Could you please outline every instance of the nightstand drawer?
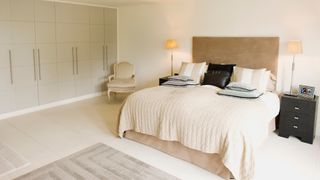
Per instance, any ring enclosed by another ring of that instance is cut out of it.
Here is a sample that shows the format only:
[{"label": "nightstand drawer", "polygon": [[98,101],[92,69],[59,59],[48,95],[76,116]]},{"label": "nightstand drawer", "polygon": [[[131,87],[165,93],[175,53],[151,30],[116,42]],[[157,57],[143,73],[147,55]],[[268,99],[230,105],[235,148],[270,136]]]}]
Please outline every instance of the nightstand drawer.
[{"label": "nightstand drawer", "polygon": [[295,116],[289,116],[285,119],[286,123],[285,124],[286,128],[290,130],[290,131],[307,132],[311,127],[312,129],[312,124],[310,124],[310,120],[311,121],[309,117],[305,117],[303,118]]},{"label": "nightstand drawer", "polygon": [[286,100],[285,98],[281,104],[281,110],[288,111],[290,111],[302,113],[314,113],[314,105],[311,103],[307,101],[301,100],[299,101],[292,99],[287,98]]}]

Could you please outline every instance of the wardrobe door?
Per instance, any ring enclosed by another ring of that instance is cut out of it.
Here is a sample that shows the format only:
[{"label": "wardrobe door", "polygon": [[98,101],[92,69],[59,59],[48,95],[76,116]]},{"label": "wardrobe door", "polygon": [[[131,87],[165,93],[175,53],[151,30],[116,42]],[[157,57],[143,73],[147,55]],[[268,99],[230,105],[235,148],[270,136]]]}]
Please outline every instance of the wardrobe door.
[{"label": "wardrobe door", "polygon": [[44,104],[55,101],[59,99],[58,73],[57,69],[56,52],[56,46],[57,45],[48,43],[49,44],[38,44],[37,47],[37,58],[38,62],[37,66],[38,70],[38,82],[39,98],[39,102],[40,104]]},{"label": "wardrobe door", "polygon": [[[31,5],[33,1],[26,0],[31,4],[26,4],[25,2],[17,0],[12,0],[12,15],[16,20],[12,21],[12,67],[13,74],[14,84],[13,82],[14,90],[14,102],[17,109],[21,109],[30,107],[38,105],[37,80],[36,58],[35,35],[34,20],[28,15],[33,14],[34,9]],[[21,6],[25,4],[25,9]]]},{"label": "wardrobe door", "polygon": [[14,99],[15,105],[17,109],[21,109],[38,105],[37,82],[36,56],[36,52],[34,44],[30,43],[22,44],[16,44],[12,45],[12,59],[13,69],[12,67],[13,74],[14,84],[13,82],[14,90]]},{"label": "wardrobe door", "polygon": [[57,67],[57,58],[56,37],[55,14],[55,6],[53,2],[37,0],[35,2],[35,25],[37,53],[37,59],[38,81],[39,104],[44,104],[52,102],[58,100],[59,98],[58,74]]},{"label": "wardrobe door", "polygon": [[75,97],[76,93],[75,86],[75,77],[76,71],[75,66],[76,64],[75,59],[75,55],[74,44],[72,43],[62,43],[58,42],[57,45],[57,68],[58,74],[59,94],[59,99],[63,99]]},{"label": "wardrobe door", "polygon": [[[56,22],[57,56],[57,69],[58,73],[59,95],[59,99],[64,99],[71,98],[76,96],[75,81],[76,70],[75,64],[76,66],[75,45],[76,35],[74,32],[76,31],[77,25],[73,23],[67,22],[73,20],[69,16],[73,16],[67,11],[76,5],[72,5],[61,3],[56,3],[56,16],[57,22]],[[65,17],[66,19],[62,18]]]},{"label": "wardrobe door", "polygon": [[90,31],[91,53],[91,60],[92,75],[93,91],[96,92],[100,92],[105,90],[106,84],[106,57],[105,50],[106,52],[105,45],[105,27],[104,22],[105,24],[104,15],[104,8],[94,7],[92,7],[90,13]]},{"label": "wardrobe door", "polygon": [[89,94],[93,92],[92,77],[91,60],[90,47],[90,43],[86,42],[82,42],[84,43],[77,43],[76,46],[76,94],[78,95],[82,95]]},{"label": "wardrobe door", "polygon": [[106,86],[106,66],[105,51],[105,47],[104,43],[92,43],[91,46],[91,59],[92,59],[91,63],[92,73],[92,77],[93,91],[96,92],[100,92],[105,90]]},{"label": "wardrobe door", "polygon": [[11,49],[10,45],[5,45],[1,44],[0,47],[0,114],[3,113],[11,111],[15,109],[14,102],[14,97],[13,99],[14,93],[13,85],[14,81],[12,71]]},{"label": "wardrobe door", "polygon": [[117,63],[117,9],[110,8],[106,8],[105,11],[105,43],[107,47],[106,49],[107,73],[108,75],[113,73],[113,68],[112,70],[113,64]]}]

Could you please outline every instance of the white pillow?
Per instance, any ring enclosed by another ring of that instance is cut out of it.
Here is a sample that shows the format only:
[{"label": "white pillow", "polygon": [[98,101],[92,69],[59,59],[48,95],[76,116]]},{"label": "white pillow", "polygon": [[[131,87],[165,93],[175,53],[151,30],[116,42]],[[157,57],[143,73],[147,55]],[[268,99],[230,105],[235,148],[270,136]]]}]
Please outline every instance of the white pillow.
[{"label": "white pillow", "polygon": [[261,69],[253,69],[238,67],[234,67],[234,79],[233,77],[234,82],[249,84],[250,84],[258,89],[259,91],[264,92],[266,91],[268,83],[268,79],[270,78],[270,71],[266,71],[266,69],[265,68]]},{"label": "white pillow", "polygon": [[181,76],[186,76],[191,77],[193,68],[194,67],[194,63],[192,63],[182,62],[182,63],[179,74]]},{"label": "white pillow", "polygon": [[201,63],[189,63],[183,62],[179,73],[180,76],[188,76],[192,78],[196,83],[200,83],[200,80],[202,76],[203,76],[205,72],[206,64],[205,62]]}]

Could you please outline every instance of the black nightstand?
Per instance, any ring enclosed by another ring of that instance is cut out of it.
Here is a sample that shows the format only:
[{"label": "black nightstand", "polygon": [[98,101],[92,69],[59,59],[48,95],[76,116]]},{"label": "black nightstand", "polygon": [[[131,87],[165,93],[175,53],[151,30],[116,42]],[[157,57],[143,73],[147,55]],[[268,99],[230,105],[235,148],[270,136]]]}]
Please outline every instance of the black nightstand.
[{"label": "black nightstand", "polygon": [[317,110],[318,96],[313,99],[309,99],[305,98],[290,96],[283,95],[281,98],[280,122],[279,127],[279,136],[287,138],[291,135],[300,138],[304,142],[312,144],[315,134]]},{"label": "black nightstand", "polygon": [[164,83],[170,79],[167,79],[171,76],[167,76],[165,77],[159,78],[159,86],[160,86]]}]

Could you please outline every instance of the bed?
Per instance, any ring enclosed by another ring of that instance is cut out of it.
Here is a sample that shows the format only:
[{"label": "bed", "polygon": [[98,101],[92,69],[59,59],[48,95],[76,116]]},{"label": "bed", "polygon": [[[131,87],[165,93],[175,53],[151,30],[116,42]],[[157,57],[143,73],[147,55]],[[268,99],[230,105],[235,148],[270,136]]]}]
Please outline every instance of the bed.
[{"label": "bed", "polygon": [[[123,105],[119,120],[119,136],[127,138],[147,145],[169,154],[197,165],[226,179],[235,178],[240,180],[252,179],[254,175],[255,153],[268,136],[275,128],[274,120],[279,112],[279,99],[276,94],[268,92],[259,98],[252,100],[221,96],[217,95],[218,88],[211,86],[201,86],[193,88],[177,88],[160,86],[141,90],[129,96]],[[241,37],[232,38],[228,37],[193,37],[193,62],[200,62],[204,61],[214,63],[235,63],[239,66],[253,68],[268,68],[276,76],[279,38],[275,37],[249,38]]]}]

